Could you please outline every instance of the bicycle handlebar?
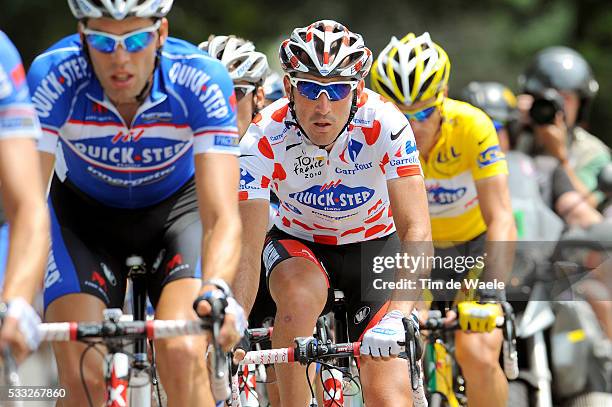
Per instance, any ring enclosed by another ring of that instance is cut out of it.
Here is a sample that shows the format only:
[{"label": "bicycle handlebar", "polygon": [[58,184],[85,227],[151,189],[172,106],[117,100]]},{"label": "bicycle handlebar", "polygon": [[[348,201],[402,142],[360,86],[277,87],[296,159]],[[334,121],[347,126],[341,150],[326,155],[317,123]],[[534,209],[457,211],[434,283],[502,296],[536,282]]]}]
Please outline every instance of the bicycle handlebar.
[{"label": "bicycle handlebar", "polygon": [[51,342],[74,341],[95,338],[109,339],[114,338],[136,339],[140,338],[149,339],[156,339],[167,338],[185,335],[195,335],[202,334],[211,329],[211,322],[207,320],[153,320],[151,321],[124,321],[114,322],[110,321],[94,322],[67,322],[39,324],[38,329],[42,341]]},{"label": "bicycle handlebar", "polygon": [[[358,357],[360,354],[360,342],[344,343],[336,344],[328,342],[324,343],[313,337],[296,338],[296,343],[293,347],[247,352],[243,360],[239,363],[240,365],[253,364],[264,364],[297,363],[306,364],[318,361],[340,357],[349,357],[353,356]],[[415,407],[427,406],[422,380],[420,376],[410,379],[416,381],[417,386],[413,388],[413,398]]]},{"label": "bicycle handlebar", "polygon": [[[304,338],[296,338],[296,345],[293,347],[265,350],[247,352],[243,360],[239,363],[240,365],[253,364],[268,364],[291,363],[297,362],[303,364],[311,362],[339,357],[359,356],[360,342],[338,344],[320,343],[315,337],[306,337]],[[302,344],[297,344],[299,339]]]},{"label": "bicycle handlebar", "polygon": [[252,328],[246,330],[246,334],[248,338],[251,343],[256,343],[270,339],[273,331],[273,327],[266,328]]},{"label": "bicycle handlebar", "polygon": [[[459,325],[458,320],[451,321],[446,317],[430,317],[424,322],[420,322],[419,326],[421,330],[440,331],[449,331],[456,330],[460,329]],[[496,318],[496,327],[501,328],[504,326],[505,320],[504,316],[500,316]]]}]

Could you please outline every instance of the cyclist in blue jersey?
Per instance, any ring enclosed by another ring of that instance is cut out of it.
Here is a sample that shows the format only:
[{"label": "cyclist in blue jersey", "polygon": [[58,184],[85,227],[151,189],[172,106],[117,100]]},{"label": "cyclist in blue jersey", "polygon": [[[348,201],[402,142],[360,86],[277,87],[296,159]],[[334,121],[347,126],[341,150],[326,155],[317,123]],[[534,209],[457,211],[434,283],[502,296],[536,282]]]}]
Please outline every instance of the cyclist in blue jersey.
[{"label": "cyclist in blue jersey", "polygon": [[34,350],[38,344],[36,326],[40,319],[38,315],[30,305],[41,283],[48,249],[49,229],[49,217],[45,206],[43,182],[40,177],[35,141],[40,135],[40,127],[31,103],[22,63],[17,50],[5,34],[0,31],[0,180],[3,206],[6,218],[11,227],[8,236],[9,243],[8,254],[0,266],[5,268],[4,283],[0,291],[0,313],[5,314],[0,329],[0,349],[9,345],[17,360],[23,359],[29,351]]},{"label": "cyclist in blue jersey", "polygon": [[[167,16],[173,0],[77,0],[67,1],[78,22],[78,33],[64,38],[35,59],[28,75],[33,101],[44,131],[39,146],[45,178],[54,170],[49,194],[52,246],[45,281],[45,316],[48,321],[101,320],[105,308],[122,306],[126,284],[125,258],[135,253],[143,258],[149,271],[147,289],[157,319],[195,319],[194,298],[201,317],[211,309],[203,298],[214,294],[226,297],[229,304],[219,342],[227,350],[236,343],[247,324],[242,310],[233,299],[229,286],[237,267],[241,227],[236,196],[239,177],[236,102],[231,81],[223,65],[191,44],[168,36]],[[170,406],[212,405],[204,360],[205,340],[198,336],[156,341],[157,363]],[[85,406],[90,395],[98,406],[104,399],[102,358],[94,351],[84,355],[83,379],[78,367],[84,346],[79,344],[55,345],[60,384],[68,389],[69,398],[61,405]]]}]

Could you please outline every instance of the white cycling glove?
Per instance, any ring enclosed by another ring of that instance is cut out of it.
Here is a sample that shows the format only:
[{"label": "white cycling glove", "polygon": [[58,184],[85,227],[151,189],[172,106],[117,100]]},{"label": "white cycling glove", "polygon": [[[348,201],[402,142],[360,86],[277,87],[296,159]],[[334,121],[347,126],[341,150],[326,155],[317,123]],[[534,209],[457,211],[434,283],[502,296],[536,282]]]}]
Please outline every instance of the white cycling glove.
[{"label": "white cycling glove", "polygon": [[33,351],[37,349],[40,343],[40,335],[38,330],[38,326],[41,322],[39,315],[25,299],[19,297],[9,301],[6,317],[11,317],[18,321],[19,329],[23,336],[30,350]]},{"label": "white cycling glove", "polygon": [[241,305],[232,297],[227,297],[226,299],[228,304],[225,309],[225,313],[234,315],[235,319],[235,328],[238,333],[242,336],[247,328],[248,324],[244,311]]},{"label": "white cycling glove", "polygon": [[372,328],[365,333],[361,343],[360,354],[369,355],[373,357],[386,357],[399,355],[403,348],[397,342],[405,342],[405,330],[402,321],[404,317],[403,313],[397,309],[389,312]]}]

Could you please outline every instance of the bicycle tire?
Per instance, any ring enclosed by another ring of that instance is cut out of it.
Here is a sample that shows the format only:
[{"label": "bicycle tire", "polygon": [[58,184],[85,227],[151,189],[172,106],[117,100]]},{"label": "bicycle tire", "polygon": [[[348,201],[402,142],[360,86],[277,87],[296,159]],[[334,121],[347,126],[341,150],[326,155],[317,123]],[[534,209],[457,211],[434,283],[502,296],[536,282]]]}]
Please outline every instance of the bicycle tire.
[{"label": "bicycle tire", "polygon": [[430,398],[429,403],[429,407],[447,407],[448,403],[447,405],[445,398],[442,394],[438,393],[433,393]]}]

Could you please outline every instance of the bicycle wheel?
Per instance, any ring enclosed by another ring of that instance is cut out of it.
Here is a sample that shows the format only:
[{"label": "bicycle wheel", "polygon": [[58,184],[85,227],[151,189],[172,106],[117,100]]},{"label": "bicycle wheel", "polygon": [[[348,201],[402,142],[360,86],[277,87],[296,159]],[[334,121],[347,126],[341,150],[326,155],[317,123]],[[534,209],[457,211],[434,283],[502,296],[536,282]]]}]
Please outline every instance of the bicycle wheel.
[{"label": "bicycle wheel", "polygon": [[429,403],[429,407],[446,407],[447,405],[446,401],[443,395],[439,393],[433,393],[430,398]]}]

